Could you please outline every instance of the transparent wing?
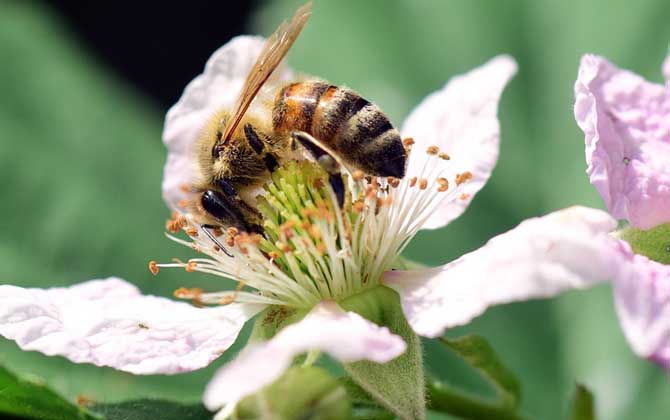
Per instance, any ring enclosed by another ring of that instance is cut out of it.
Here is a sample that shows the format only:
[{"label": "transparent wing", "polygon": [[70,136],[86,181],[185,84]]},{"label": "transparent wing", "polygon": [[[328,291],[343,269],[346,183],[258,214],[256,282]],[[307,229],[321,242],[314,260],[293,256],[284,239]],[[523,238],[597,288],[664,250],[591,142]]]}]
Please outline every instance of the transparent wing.
[{"label": "transparent wing", "polygon": [[297,10],[291,20],[282,22],[278,28],[266,41],[262,51],[247,77],[242,90],[232,110],[231,115],[224,130],[221,140],[224,143],[228,141],[256,95],[275,69],[279,65],[298,36],[311,15],[312,2],[308,2]]}]

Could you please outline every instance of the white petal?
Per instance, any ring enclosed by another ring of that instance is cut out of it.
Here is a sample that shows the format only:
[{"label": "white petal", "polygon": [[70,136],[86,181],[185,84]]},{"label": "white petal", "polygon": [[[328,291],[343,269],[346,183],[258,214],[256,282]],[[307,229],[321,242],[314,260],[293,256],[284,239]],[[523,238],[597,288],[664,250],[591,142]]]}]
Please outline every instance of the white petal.
[{"label": "white petal", "polygon": [[399,292],[404,311],[410,324],[418,334],[429,337],[440,336],[445,328],[465,324],[485,311],[489,306],[523,300],[552,296],[564,290],[583,288],[610,277],[610,258],[612,251],[612,239],[606,234],[616,227],[616,221],[606,213],[598,210],[581,207],[571,207],[545,216],[526,220],[517,227],[492,239],[483,247],[443,266],[424,270],[386,272],[384,282]]},{"label": "white petal", "polygon": [[666,265],[650,260],[645,256],[633,254],[627,243],[619,242],[615,261],[614,288],[616,309],[625,335],[636,354],[654,361],[666,369],[670,369],[670,267]]},{"label": "white petal", "polygon": [[451,160],[447,162],[449,182],[453,182],[456,174],[470,171],[474,176],[460,191],[470,195],[468,199],[445,202],[428,220],[424,228],[438,228],[444,226],[464,212],[473,197],[486,183],[498,159],[500,129],[497,115],[498,103],[504,88],[516,72],[517,68],[516,62],[510,56],[498,56],[482,66],[464,75],[453,78],[439,91],[433,93],[424,99],[414,110],[406,120],[401,131],[404,137],[414,137],[415,143],[409,161],[407,176],[419,176],[425,161],[425,152],[428,146],[435,145],[450,156]]},{"label": "white petal", "polygon": [[217,372],[205,391],[204,403],[211,410],[216,410],[227,404],[234,404],[242,398],[255,392],[277,379],[290,365],[294,357],[312,349],[324,351],[341,362],[352,362],[365,359],[380,363],[388,362],[403,353],[407,347],[401,337],[393,334],[385,327],[377,326],[353,312],[344,312],[335,302],[321,302],[304,319],[283,329],[274,337],[267,342],[251,344],[234,360]]},{"label": "white petal", "polygon": [[[265,41],[262,37],[252,36],[239,36],[234,38],[215,52],[207,62],[204,72],[189,83],[180,99],[167,113],[163,134],[163,140],[168,150],[168,155],[165,167],[162,189],[164,199],[171,208],[176,208],[179,201],[188,197],[182,189],[182,185],[191,185],[196,182],[199,172],[196,161],[195,146],[200,133],[210,117],[223,108],[232,106],[240,91],[244,81],[260,52]],[[275,70],[268,86],[275,84],[279,80],[288,80],[292,78],[292,71],[283,65]]]},{"label": "white petal", "polygon": [[46,354],[63,356],[76,363],[92,363],[99,366],[107,366],[137,374],[176,373],[202,368],[215,359],[234,342],[244,323],[262,309],[262,306],[235,304],[213,308],[196,308],[186,303],[153,296],[143,296],[136,287],[118,278],[110,278],[103,280],[91,280],[68,288],[28,289],[7,285],[0,285],[0,335],[13,340],[24,350],[36,350]]}]

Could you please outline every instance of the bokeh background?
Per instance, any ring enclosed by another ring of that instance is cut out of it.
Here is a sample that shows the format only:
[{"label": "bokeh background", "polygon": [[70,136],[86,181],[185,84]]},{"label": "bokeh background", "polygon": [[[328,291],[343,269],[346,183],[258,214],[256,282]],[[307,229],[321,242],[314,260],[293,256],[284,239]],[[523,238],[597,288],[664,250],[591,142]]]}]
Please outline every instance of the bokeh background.
[{"label": "bokeh background", "polygon": [[[0,283],[39,287],[58,286],[115,275],[135,282],[144,292],[168,296],[179,286],[231,287],[220,279],[164,269],[157,278],[147,271],[147,261],[190,256],[188,251],[163,238],[164,220],[168,215],[159,192],[165,153],[161,140],[163,116],[188,82],[201,71],[210,52],[237,33],[269,33],[301,3],[297,0],[261,1],[231,5],[195,1],[138,5],[134,2],[49,3],[3,0],[0,4]],[[670,40],[670,3],[665,0],[631,2],[626,0],[564,1],[315,0],[313,17],[288,57],[292,67],[353,88],[379,104],[398,125],[425,94],[441,87],[449,77],[468,70],[503,52],[516,57],[521,70],[506,91],[499,108],[502,131],[501,159],[489,183],[477,197],[466,214],[447,228],[418,235],[406,256],[427,264],[443,263],[484,244],[488,238],[512,228],[523,219],[574,204],[602,207],[602,202],[586,178],[582,135],[572,118],[573,88],[580,56],[588,51],[604,55],[621,65],[660,83],[660,65]],[[468,326],[449,332],[454,335],[474,331],[487,337],[523,383],[525,411],[535,419],[563,419],[576,380],[594,390],[601,419],[666,419],[670,414],[670,379],[631,353],[618,326],[609,285],[587,291],[570,293],[555,299],[514,304],[492,309]],[[171,377],[140,377],[20,351],[14,343],[0,338],[0,363],[19,373],[41,376],[70,399],[81,393],[104,403],[143,396],[197,401],[211,373],[235,352],[234,348],[207,370]],[[442,379],[478,392],[487,388],[435,342],[424,343],[430,371]]]}]

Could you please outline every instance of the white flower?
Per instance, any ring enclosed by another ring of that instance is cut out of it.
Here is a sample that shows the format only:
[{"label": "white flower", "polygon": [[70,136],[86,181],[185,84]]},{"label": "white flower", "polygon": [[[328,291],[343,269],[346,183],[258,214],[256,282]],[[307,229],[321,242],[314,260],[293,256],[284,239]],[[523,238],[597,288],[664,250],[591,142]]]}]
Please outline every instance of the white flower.
[{"label": "white flower", "polygon": [[[447,327],[466,323],[489,306],[529,298],[551,296],[565,289],[583,287],[608,277],[597,258],[600,238],[616,224],[605,212],[576,207],[522,223],[518,228],[492,239],[487,245],[445,266],[427,270],[389,271],[398,256],[420,228],[441,228],[459,216],[488,179],[497,161],[499,144],[498,102],[504,87],[517,70],[512,58],[503,55],[464,75],[452,79],[445,87],[427,97],[410,115],[400,131],[414,140],[406,178],[399,180],[350,180],[350,190],[357,201],[342,212],[336,211],[335,198],[328,185],[315,189],[322,199],[319,203],[300,198],[299,211],[287,211],[271,230],[276,238],[242,234],[232,231],[215,233],[233,257],[227,256],[187,214],[177,213],[171,224],[172,230],[185,229],[191,240],[172,238],[207,255],[203,258],[151,267],[177,266],[239,280],[240,290],[215,293],[181,292],[183,297],[196,298],[206,304],[226,303],[220,307],[199,309],[161,299],[134,295],[135,305],[120,305],[118,311],[97,311],[95,319],[68,315],[69,310],[90,304],[90,296],[77,294],[78,288],[102,289],[105,283],[92,282],[69,289],[28,290],[7,286],[0,287],[0,333],[27,348],[138,373],[171,373],[201,367],[231,344],[242,323],[270,304],[310,311],[303,319],[285,328],[268,341],[250,345],[237,359],[220,369],[204,395],[208,408],[231,410],[236,401],[276,379],[289,364],[294,355],[312,349],[324,351],[344,363],[358,360],[389,361],[406,350],[403,340],[386,329],[338,307],[338,300],[381,284],[397,289],[408,321],[417,334],[435,338]],[[183,187],[198,179],[192,146],[208,117],[219,108],[232,103],[263,44],[262,38],[241,36],[224,45],[209,59],[204,73],[192,81],[177,104],[168,113],[163,136],[168,152],[162,192],[170,208],[180,211],[180,201],[193,199]],[[269,85],[293,78],[291,70],[280,66]],[[282,191],[265,193],[271,205],[282,208]],[[113,307],[121,297],[114,295],[101,297],[100,308]],[[143,312],[144,302],[160,302],[163,308]],[[5,302],[12,302],[22,295],[26,302],[6,310]],[[306,172],[303,179],[281,188],[295,188],[315,173]],[[177,347],[173,337],[188,343]],[[182,314],[191,322],[176,322]],[[88,346],[91,351],[79,351],[80,346]],[[168,325],[183,327],[175,332]]]}]

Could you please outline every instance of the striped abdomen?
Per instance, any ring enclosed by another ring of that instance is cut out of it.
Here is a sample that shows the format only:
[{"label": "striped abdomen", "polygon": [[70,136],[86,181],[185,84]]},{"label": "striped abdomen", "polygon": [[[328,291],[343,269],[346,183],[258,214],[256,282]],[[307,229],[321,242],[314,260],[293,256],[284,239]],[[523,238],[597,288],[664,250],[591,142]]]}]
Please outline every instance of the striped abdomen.
[{"label": "striped abdomen", "polygon": [[405,173],[407,155],[398,132],[378,107],[350,90],[319,82],[295,82],[280,90],[273,111],[273,127],[276,132],[305,131],[334,150],[348,164],[370,175],[402,178]]}]

